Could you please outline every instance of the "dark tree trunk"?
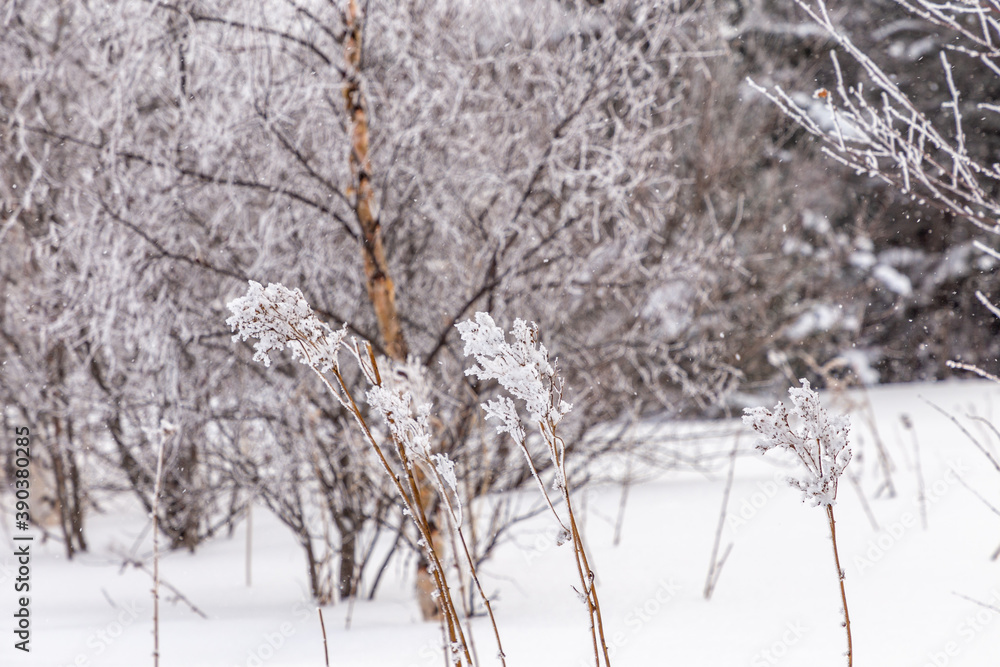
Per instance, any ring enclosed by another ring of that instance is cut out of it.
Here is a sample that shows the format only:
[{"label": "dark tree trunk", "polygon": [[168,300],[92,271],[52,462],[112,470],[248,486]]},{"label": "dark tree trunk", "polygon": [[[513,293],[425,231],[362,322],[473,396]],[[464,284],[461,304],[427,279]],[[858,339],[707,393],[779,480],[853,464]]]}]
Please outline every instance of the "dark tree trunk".
[{"label": "dark tree trunk", "polygon": [[339,577],[339,596],[341,600],[354,597],[357,593],[357,579],[356,575],[357,565],[357,531],[352,529],[341,533]]}]

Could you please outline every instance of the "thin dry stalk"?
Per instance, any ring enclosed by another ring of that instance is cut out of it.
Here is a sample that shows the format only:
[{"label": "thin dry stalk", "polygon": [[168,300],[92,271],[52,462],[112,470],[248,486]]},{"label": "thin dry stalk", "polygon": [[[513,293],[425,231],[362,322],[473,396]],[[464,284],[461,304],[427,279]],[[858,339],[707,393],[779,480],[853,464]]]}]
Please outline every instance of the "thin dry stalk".
[{"label": "thin dry stalk", "polygon": [[546,447],[555,477],[555,484],[566,507],[567,522],[560,517],[532,460],[522,419],[513,400],[506,395],[482,404],[487,418],[497,420],[497,432],[509,434],[521,451],[544,499],[561,530],[559,543],[572,540],[576,568],[580,583],[580,595],[587,606],[595,665],[610,667],[610,658],[593,569],[588,558],[573,506],[565,462],[566,444],[557,433],[557,424],[573,407],[562,399],[562,381],[548,360],[548,352],[539,340],[537,327],[517,318],[510,333],[513,342],[508,343],[504,332],[487,312],[477,312],[474,319],[456,324],[465,343],[464,354],[475,358],[477,365],[466,370],[466,374],[475,376],[482,380],[495,380],[512,396],[523,402]]},{"label": "thin dry stalk", "polygon": [[325,663],[326,667],[329,667],[330,663],[329,661],[328,642],[323,615],[322,608],[317,608],[323,640]]},{"label": "thin dry stalk", "polygon": [[245,581],[247,587],[251,587],[252,583],[252,502],[247,504],[246,529],[245,554]]},{"label": "thin dry stalk", "polygon": [[166,432],[161,430],[157,451],[157,463],[155,476],[152,509],[153,566],[153,624],[154,646],[153,655],[154,667],[159,667],[159,589],[160,585],[159,570],[159,538],[158,525],[159,503],[161,493],[164,445],[166,437]]},{"label": "thin dry stalk", "polygon": [[[172,594],[173,598],[167,600],[171,602],[182,602],[194,613],[206,620],[210,618],[176,587],[161,577],[158,583],[159,586],[166,589]],[[113,550],[112,552],[123,557],[122,566],[123,571],[126,566],[130,566],[145,573],[152,578],[153,574],[146,564],[140,560]]]},{"label": "thin dry stalk", "polygon": [[632,485],[632,469],[633,463],[631,457],[628,457],[626,465],[626,471],[622,486],[616,518],[612,545],[616,547],[620,545],[621,536],[626,508],[630,489]]},{"label": "thin dry stalk", "polygon": [[874,531],[880,531],[880,526],[869,504],[857,475],[850,472],[845,472],[845,476],[855,490],[859,501],[866,516]]},{"label": "thin dry stalk", "polygon": [[[398,474],[392,467],[372,432],[338,368],[334,367],[330,371],[336,378],[340,391],[336,390],[319,370],[312,368],[335,397],[350,411],[377,457],[381,466],[391,480],[407,511],[417,527],[425,554],[428,558],[432,577],[439,595],[438,602],[442,609],[442,615],[449,647],[458,645],[468,666],[474,664],[447,581],[444,575],[445,570],[434,545],[433,535],[427,520],[421,493],[403,443],[393,436],[396,452],[402,465],[409,490],[405,488]],[[371,373],[368,379],[377,386],[381,386],[381,377],[373,357],[368,347]],[[354,354],[360,362],[362,358],[360,349],[355,347]],[[368,374],[364,364],[361,369]]]},{"label": "thin dry stalk", "polygon": [[840,564],[839,554],[837,542],[833,505],[827,504],[826,507],[830,530],[842,601],[844,618],[843,625],[845,629],[847,638],[847,661],[848,667],[852,667],[853,655],[853,651],[850,621],[844,579],[845,581],[845,573]]},{"label": "thin dry stalk", "polygon": [[913,445],[918,486],[918,501],[921,519],[921,523],[923,530],[927,530],[928,524],[926,506],[926,499],[925,486],[922,468],[918,438],[915,430],[912,421],[906,413],[901,416],[902,424],[911,434]]},{"label": "thin dry stalk", "polygon": [[723,566],[732,548],[732,542],[728,545],[721,559],[717,558],[725,521],[729,498],[734,479],[737,452],[739,443],[738,435],[730,454],[730,463],[725,487],[710,560],[710,567],[706,579],[703,595],[706,600],[710,600]]},{"label": "thin dry stalk", "polygon": [[[576,518],[569,489],[567,472],[565,466],[565,444],[560,437],[556,435],[556,425],[549,419],[547,423],[540,423],[539,427],[548,445],[550,456],[557,469],[559,477],[558,483],[569,521],[569,530],[575,554],[575,559],[581,586],[580,594],[586,603],[590,620],[590,629],[596,667],[601,667],[602,662],[607,667],[611,665],[609,651],[606,640],[602,615],[595,579],[595,574],[590,564]],[[522,446],[527,456],[526,443],[522,442]]]},{"label": "thin dry stalk", "polygon": [[583,542],[572,507],[568,490],[564,490],[564,498],[567,508],[579,574],[591,620],[590,630],[592,635],[595,663],[598,667],[602,664],[601,660],[603,656],[603,664],[607,667],[611,665],[608,646],[606,641],[601,609],[597,591],[594,572],[590,565]]},{"label": "thin dry stalk", "polygon": [[865,420],[873,436],[879,461],[885,475],[883,486],[873,494],[877,497],[883,488],[887,491],[888,497],[893,498],[897,495],[891,474],[894,467],[892,462],[888,455],[888,451],[882,439],[877,426],[877,421],[869,394],[862,385],[862,390],[864,399],[861,404]]},{"label": "thin dry stalk", "polygon": [[972,602],[977,605],[983,608],[988,609],[1000,613],[1000,607],[976,599],[957,592],[953,594],[968,601]]},{"label": "thin dry stalk", "polygon": [[[620,543],[626,508],[630,489],[633,483],[633,473],[635,441],[631,438],[624,439],[625,447],[626,467],[615,523],[612,545],[617,547]],[[622,424],[616,436],[611,439],[622,442],[622,437],[632,425],[636,417],[632,416]]]},{"label": "thin dry stalk", "polygon": [[925,398],[924,397],[923,401],[932,407],[941,414],[951,420],[986,458],[997,472],[1000,472],[1000,464],[987,448],[966,429],[956,417]]},{"label": "thin dry stalk", "polygon": [[602,615],[595,582],[595,575],[590,565],[576,519],[568,484],[565,466],[565,443],[555,434],[555,426],[550,419],[547,424],[540,422],[538,427],[547,445],[550,457],[556,469],[558,478],[557,483],[567,510],[568,522],[564,522],[557,511],[532,461],[525,436],[515,440],[527,461],[544,499],[556,520],[563,534],[569,537],[574,549],[574,558],[581,587],[579,594],[587,606],[595,663],[599,667],[603,663],[606,667],[610,667],[610,656],[605,637]]},{"label": "thin dry stalk", "polygon": [[[459,543],[469,569],[469,575],[477,590],[487,612],[494,634],[498,649],[498,656],[502,665],[506,665],[505,654],[491,603],[483,588],[478,576],[477,568],[462,527],[462,520],[455,508],[449,495],[446,491],[437,469],[432,467],[431,472],[438,487],[439,496],[445,501],[448,516],[452,526],[452,538]],[[465,600],[465,591],[460,579],[461,597]],[[470,628],[470,644],[472,644],[471,626]],[[470,607],[468,616],[471,617],[472,610]],[[458,549],[454,548],[455,552],[458,553]],[[471,650],[475,651],[474,644]]]}]

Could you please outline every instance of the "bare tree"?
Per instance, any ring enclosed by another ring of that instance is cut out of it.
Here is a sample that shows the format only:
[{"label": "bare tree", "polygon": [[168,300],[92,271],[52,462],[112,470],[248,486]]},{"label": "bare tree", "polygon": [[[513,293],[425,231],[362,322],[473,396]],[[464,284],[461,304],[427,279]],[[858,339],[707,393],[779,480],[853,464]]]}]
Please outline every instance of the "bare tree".
[{"label": "bare tree", "polygon": [[[101,423],[94,446],[101,469],[150,507],[155,463],[140,425],[168,416],[178,429],[162,489],[160,525],[175,546],[192,547],[239,517],[246,503],[261,498],[296,534],[305,552],[313,594],[324,600],[355,593],[364,561],[359,540],[386,522],[383,493],[343,427],[344,415],[298,368],[286,363],[268,372],[233,360],[222,318],[225,301],[243,291],[248,278],[298,286],[327,322],[350,321],[355,333],[401,363],[408,355],[430,370],[430,393],[440,407],[435,446],[462,464],[461,490],[471,498],[521,485],[532,477],[515,448],[493,440],[477,406],[494,391],[465,376],[455,323],[487,308],[503,322],[529,314],[545,329],[553,355],[568,357],[566,391],[576,407],[561,428],[580,466],[610,444],[592,436],[594,426],[621,414],[715,406],[735,385],[752,310],[726,300],[746,283],[734,233],[768,218],[765,208],[743,207],[744,182],[714,193],[710,127],[688,104],[711,96],[701,84],[713,78],[705,53],[725,53],[705,7],[622,0],[597,6],[539,0],[514,5],[421,0],[357,3],[205,1],[51,6],[42,1],[18,3],[3,20],[0,55],[13,66],[2,81],[3,159],[18,166],[2,189],[6,233],[18,235],[23,252],[38,254],[41,271],[24,289],[18,309],[43,300],[51,309],[33,313],[31,339],[64,345],[72,354],[59,384],[81,400],[69,413],[75,425]],[[3,354],[16,357],[15,340],[27,334],[8,305]],[[6,391],[27,379],[40,386],[26,368],[3,371]],[[500,521],[472,547],[477,559],[497,541]],[[65,445],[79,456],[83,443],[74,435]],[[3,279],[18,281],[18,267],[8,265]],[[356,503],[358,487],[370,492],[368,503]]]}]

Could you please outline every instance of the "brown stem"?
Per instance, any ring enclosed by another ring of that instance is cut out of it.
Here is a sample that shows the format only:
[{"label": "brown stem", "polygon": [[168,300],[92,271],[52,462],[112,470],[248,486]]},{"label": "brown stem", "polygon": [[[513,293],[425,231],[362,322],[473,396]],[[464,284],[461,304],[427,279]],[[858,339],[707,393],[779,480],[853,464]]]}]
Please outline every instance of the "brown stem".
[{"label": "brown stem", "polygon": [[552,461],[557,468],[561,477],[561,489],[569,520],[569,526],[575,554],[575,559],[582,588],[581,594],[585,596],[591,623],[592,644],[596,667],[601,667],[601,658],[602,654],[605,667],[610,667],[610,656],[605,636],[602,615],[598,597],[594,573],[590,566],[572,506],[565,464],[565,445],[555,432],[555,425],[550,421],[539,423],[541,432],[547,443]]},{"label": "brown stem", "polygon": [[325,629],[325,625],[323,617],[322,608],[317,608],[322,633],[323,641],[324,652],[325,662],[326,667],[329,667],[330,663],[329,660],[328,643],[327,634]]},{"label": "brown stem", "polygon": [[[506,667],[506,656],[503,648],[499,631],[493,611],[491,603],[484,590],[479,579],[474,559],[468,545],[463,529],[451,500],[444,489],[444,484],[436,470],[431,470],[439,488],[439,494],[444,500],[453,528],[453,541],[457,534],[458,541],[461,545],[470,571],[470,575],[485,606],[494,634],[498,649],[498,657],[502,666]],[[454,546],[456,554],[458,549]]]},{"label": "brown stem", "polygon": [[569,491],[564,487],[563,493],[569,517],[569,521],[578,570],[591,619],[591,630],[596,667],[600,667],[602,654],[605,667],[610,667],[610,656],[605,636],[602,615],[598,597],[594,573],[590,566],[571,504]]},{"label": "brown stem", "polygon": [[423,503],[424,495],[414,473],[414,468],[407,455],[403,444],[394,437],[392,437],[397,449],[397,454],[402,463],[410,489],[416,514],[412,517],[417,524],[427,544],[425,551],[433,570],[432,573],[440,596],[439,600],[448,626],[449,639],[453,642],[459,642],[463,650],[468,665],[474,665],[461,625],[457,608],[454,603],[450,588],[445,577],[445,571],[433,543],[434,534],[428,521]]},{"label": "brown stem", "polygon": [[832,505],[828,504],[826,506],[833,546],[834,556],[839,580],[843,606],[844,620],[843,625],[846,631],[848,648],[847,653],[847,666],[851,667],[853,658],[851,630],[844,580],[845,577],[843,569],[841,569],[837,544],[834,514]]},{"label": "brown stem", "polygon": [[[329,390],[352,414],[375,453],[383,469],[389,477],[422,538],[426,544],[424,548],[436,587],[439,593],[450,642],[456,642],[462,647],[465,664],[471,666],[473,662],[445,576],[444,568],[433,546],[433,535],[427,520],[418,486],[403,445],[393,437],[405,474],[406,480],[410,488],[409,494],[400,479],[393,469],[367,424],[362,413],[338,368],[330,369],[339,384],[340,393],[335,389],[326,378],[315,366],[310,366]],[[376,364],[372,356],[372,382],[379,376]],[[360,363],[360,352],[357,357]]]}]

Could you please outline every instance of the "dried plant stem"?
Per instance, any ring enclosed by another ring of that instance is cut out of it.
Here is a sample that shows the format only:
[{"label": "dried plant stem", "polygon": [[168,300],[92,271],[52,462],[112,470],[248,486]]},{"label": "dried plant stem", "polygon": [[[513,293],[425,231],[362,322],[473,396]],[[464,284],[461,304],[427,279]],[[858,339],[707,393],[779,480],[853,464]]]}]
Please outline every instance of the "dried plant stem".
[{"label": "dried plant stem", "polygon": [[730,463],[719,516],[710,559],[710,566],[703,591],[703,596],[706,600],[710,599],[721,572],[722,567],[732,548],[732,542],[728,546],[720,560],[718,554],[724,527],[730,493],[733,485],[737,454],[739,443],[739,437],[737,437],[730,453]]},{"label": "dried plant stem", "polygon": [[326,667],[330,666],[328,648],[328,642],[323,615],[322,608],[317,608],[323,640],[325,663]]},{"label": "dried plant stem", "polygon": [[247,503],[246,518],[246,527],[245,558],[245,581],[247,587],[251,587],[252,583],[252,525],[252,502]]},{"label": "dried plant stem", "polygon": [[841,568],[837,543],[834,513],[832,504],[827,504],[826,507],[830,529],[834,555],[840,587],[843,607],[844,620],[843,624],[846,631],[848,649],[847,652],[847,663],[848,667],[852,667],[853,655],[852,641],[849,614],[844,581],[845,577],[844,570]]},{"label": "dried plant stem", "polygon": [[939,406],[931,402],[925,398],[921,397],[926,403],[955,424],[987,459],[996,471],[1000,473],[1000,463],[980,441],[973,436],[958,420],[954,415],[946,411]]},{"label": "dried plant stem", "polygon": [[604,666],[610,667],[610,656],[605,636],[600,604],[597,592],[594,573],[590,565],[572,507],[568,490],[564,486],[563,494],[567,509],[579,576],[583,587],[581,593],[585,598],[591,620],[590,628],[592,636],[595,664],[600,667],[602,655]]},{"label": "dried plant stem", "polygon": [[398,457],[402,463],[410,490],[412,501],[409,503],[413,517],[427,546],[425,550],[430,562],[430,567],[439,595],[439,603],[447,629],[450,645],[460,644],[468,665],[474,664],[468,644],[462,628],[459,614],[445,576],[445,570],[434,544],[434,536],[422,502],[421,488],[416,479],[413,466],[408,457],[403,443],[394,437]]},{"label": "dried plant stem", "polygon": [[158,524],[159,502],[161,491],[165,434],[161,432],[157,453],[157,464],[155,477],[152,510],[153,567],[153,624],[154,646],[153,657],[154,667],[158,667],[159,663],[159,559],[159,537]]},{"label": "dried plant stem", "polygon": [[[479,579],[474,559],[469,548],[460,519],[449,496],[445,491],[444,486],[436,469],[432,468],[432,472],[437,482],[440,497],[444,500],[453,528],[453,536],[457,536],[457,540],[461,547],[469,569],[470,577],[475,585],[486,610],[494,633],[498,651],[497,655],[502,665],[506,667],[505,654],[503,649],[499,631],[493,611],[491,603],[484,590]],[[462,593],[464,598],[464,589]]]},{"label": "dried plant stem", "polygon": [[565,465],[565,443],[555,433],[555,424],[551,422],[539,425],[548,446],[551,459],[557,469],[559,477],[559,485],[567,511],[570,534],[574,548],[576,565],[582,588],[580,593],[587,603],[595,662],[596,667],[600,667],[602,663],[607,667],[611,666],[609,651],[605,637],[604,627],[594,574],[589,562],[573,508]]},{"label": "dried plant stem", "polygon": [[538,422],[538,428],[547,445],[549,456],[557,472],[559,489],[567,509],[568,524],[560,517],[532,460],[525,437],[515,438],[515,442],[521,450],[543,497],[560,528],[570,535],[575,555],[575,561],[581,586],[580,594],[587,604],[595,663],[599,667],[603,664],[607,667],[611,665],[609,652],[606,641],[600,605],[595,582],[595,575],[590,565],[576,519],[570,494],[565,466],[565,445],[555,432],[555,425],[551,422]]},{"label": "dried plant stem", "polygon": [[927,530],[928,524],[927,519],[925,485],[922,469],[919,444],[916,432],[908,415],[902,415],[902,424],[911,434],[912,438],[918,486],[918,500],[922,526],[923,530]]},{"label": "dried plant stem", "polygon": [[[443,565],[434,547],[433,536],[423,505],[419,486],[415,478],[413,466],[402,443],[393,438],[397,454],[403,467],[405,482],[409,489],[404,486],[404,482],[390,464],[382,448],[372,433],[362,413],[338,368],[330,369],[339,386],[339,392],[319,370],[311,366],[329,390],[354,417],[366,439],[374,451],[381,466],[388,476],[417,528],[428,560],[435,587],[440,595],[438,600],[443,612],[442,616],[449,647],[457,645],[461,647],[465,664],[470,665],[474,664],[446,578]],[[382,383],[373,357],[370,378],[376,385]]]}]

